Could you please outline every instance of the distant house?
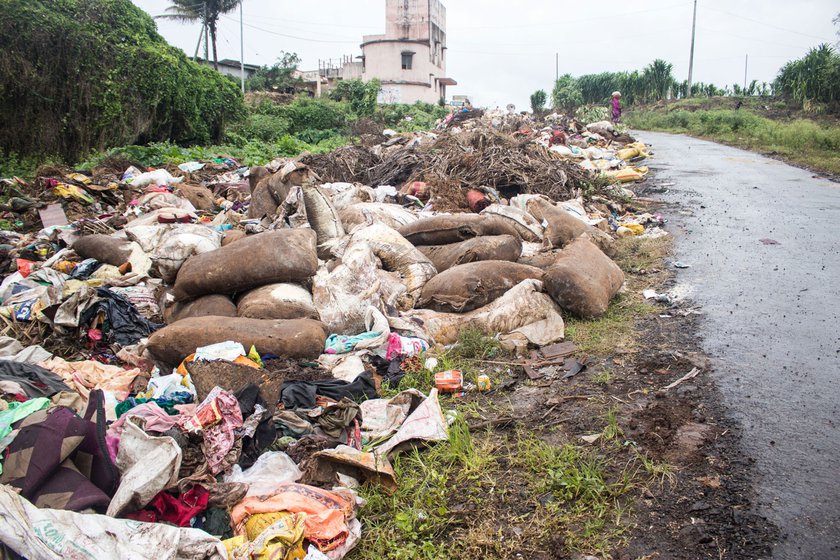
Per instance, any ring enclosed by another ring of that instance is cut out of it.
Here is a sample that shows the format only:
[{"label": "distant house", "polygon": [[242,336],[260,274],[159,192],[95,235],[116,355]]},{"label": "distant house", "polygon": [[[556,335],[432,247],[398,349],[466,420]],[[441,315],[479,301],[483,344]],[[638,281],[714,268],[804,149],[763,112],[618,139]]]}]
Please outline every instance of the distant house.
[{"label": "distant house", "polygon": [[[218,71],[223,74],[229,76],[239,79],[241,78],[241,65],[239,61],[228,59],[218,60]],[[245,63],[244,68],[246,80],[254,75],[259,70],[260,66]],[[199,58],[195,60],[197,62],[213,68],[213,61]]]},{"label": "distant house", "polygon": [[379,103],[414,103],[418,101],[436,103],[446,99],[447,87],[457,85],[456,81],[446,75],[446,10],[440,0],[386,0],[386,32],[382,35],[364,36],[361,46],[362,55],[358,57],[344,57],[336,64],[320,61],[318,71],[305,72],[305,80],[314,93],[319,94],[324,89],[331,89],[337,80],[361,78],[366,81],[377,79],[382,82]]}]

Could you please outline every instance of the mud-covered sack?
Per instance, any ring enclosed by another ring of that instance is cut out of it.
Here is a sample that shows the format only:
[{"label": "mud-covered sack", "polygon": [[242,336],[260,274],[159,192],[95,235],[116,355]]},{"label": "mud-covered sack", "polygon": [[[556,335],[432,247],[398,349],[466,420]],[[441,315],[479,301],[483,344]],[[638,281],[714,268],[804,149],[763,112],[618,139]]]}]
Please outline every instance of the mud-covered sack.
[{"label": "mud-covered sack", "polygon": [[270,231],[250,236],[230,245],[189,258],[180,269],[174,288],[175,300],[185,300],[208,294],[231,294],[273,283],[303,283],[315,274],[318,264],[315,246],[316,236],[311,229],[295,229]]},{"label": "mud-covered sack", "polygon": [[216,294],[210,294],[187,302],[165,301],[163,314],[164,320],[167,324],[171,324],[177,321],[188,318],[195,317],[215,316],[222,317],[237,317],[237,308],[233,301],[227,296]]},{"label": "mud-covered sack", "polygon": [[174,228],[164,235],[152,258],[154,269],[157,273],[166,283],[170,284],[174,282],[180,269],[189,257],[216,250],[221,247],[222,234],[206,226],[193,224],[184,224]]},{"label": "mud-covered sack", "polygon": [[297,284],[279,283],[263,286],[246,292],[237,301],[237,314],[241,317],[260,319],[294,319],[301,318],[320,319],[314,304],[312,295],[307,289]]},{"label": "mud-covered sack", "polygon": [[240,230],[229,230],[223,234],[222,244],[223,247],[247,237],[247,232]]},{"label": "mud-covered sack", "polygon": [[176,190],[176,193],[190,202],[195,209],[207,211],[213,209],[215,205],[215,200],[212,192],[207,187],[196,185],[179,185]]},{"label": "mud-covered sack", "polygon": [[315,186],[303,187],[303,195],[307,218],[310,226],[316,233],[318,250],[322,256],[327,257],[332,244],[345,235],[345,231],[338,213],[325,191]]},{"label": "mud-covered sack", "polygon": [[539,242],[543,240],[544,233],[544,229],[540,222],[528,212],[520,208],[498,204],[493,204],[482,210],[481,215],[486,215],[495,216],[505,221],[515,228],[522,240],[526,242]]},{"label": "mud-covered sack", "polygon": [[75,241],[72,247],[75,252],[84,258],[92,258],[98,261],[115,266],[119,266],[127,262],[131,264],[132,272],[139,274],[147,274],[153,262],[140,245],[130,240],[118,233],[113,236],[98,234],[82,237]]},{"label": "mud-covered sack", "polygon": [[458,265],[474,262],[493,260],[500,261],[516,262],[520,257],[522,250],[522,242],[518,237],[510,235],[501,235],[499,236],[487,236],[477,237],[466,241],[444,245],[418,246],[419,250],[430,259],[439,273]]},{"label": "mud-covered sack", "polygon": [[456,214],[452,215],[441,215],[425,218],[399,228],[398,232],[410,242],[416,246],[425,245],[442,245],[459,242],[481,236],[502,235],[511,235],[520,237],[515,228],[504,220],[495,216],[468,214]]},{"label": "mud-covered sack", "polygon": [[529,279],[522,282],[488,305],[467,313],[460,314],[436,312],[431,310],[417,309],[403,313],[403,318],[390,322],[393,328],[401,329],[403,324],[407,326],[420,325],[412,332],[421,332],[430,340],[443,345],[457,342],[460,332],[466,329],[477,329],[491,336],[500,335],[523,337],[532,344],[541,346],[562,340],[564,336],[564,325],[560,308],[543,290],[543,283],[538,280]]},{"label": "mud-covered sack", "polygon": [[262,354],[271,354],[290,358],[317,359],[323,350],[327,335],[325,325],[312,319],[268,320],[234,317],[207,316],[183,319],[159,330],[149,337],[147,348],[154,358],[167,365],[177,366],[184,358],[195,352],[196,348],[227,341],[239,342],[246,348],[253,346]]},{"label": "mud-covered sack", "polygon": [[127,239],[121,239],[107,235],[101,234],[95,234],[79,238],[74,242],[72,247],[75,252],[84,258],[92,258],[103,263],[115,266],[119,266],[127,262],[131,256],[133,243]]},{"label": "mud-covered sack", "polygon": [[523,252],[517,261],[520,264],[531,266],[544,270],[553,265],[562,251],[562,249],[553,249],[546,251],[540,246],[540,251],[527,251],[523,249]]},{"label": "mud-covered sack", "polygon": [[560,248],[564,247],[573,240],[584,235],[609,255],[614,254],[613,240],[609,235],[575,217],[556,205],[546,197],[541,196],[530,198],[527,202],[528,212],[545,225],[545,232],[542,245],[547,249]]},{"label": "mud-covered sack", "polygon": [[594,244],[585,238],[579,238],[568,244],[560,254],[553,265],[546,270],[544,279],[546,291],[560,307],[582,318],[589,318],[601,316],[606,312],[610,301],[620,289],[624,281],[624,275],[620,268]]},{"label": "mud-covered sack", "polygon": [[370,202],[353,204],[344,208],[339,212],[342,223],[346,231],[351,231],[356,225],[380,223],[396,229],[414,222],[419,219],[417,215],[396,204]]},{"label": "mud-covered sack", "polygon": [[382,224],[369,224],[371,225],[358,226],[351,232],[346,241],[346,245],[364,243],[371,247],[374,253],[380,260],[385,270],[398,273],[408,292],[409,297],[416,299],[427,282],[436,275],[437,271],[431,261],[413,245],[394,229]]},{"label": "mud-covered sack", "polygon": [[256,186],[252,192],[247,214],[248,218],[255,219],[260,219],[274,216],[280,203],[276,201],[270,190],[268,179],[265,179]]},{"label": "mud-covered sack", "polygon": [[271,177],[271,172],[267,167],[263,166],[252,166],[249,170],[249,176],[248,174],[249,184],[249,189],[252,194],[256,187],[262,180]]},{"label": "mud-covered sack", "polygon": [[497,299],[518,284],[527,279],[542,279],[543,271],[535,267],[504,261],[482,261],[455,266],[437,275],[426,283],[415,307],[425,308],[443,312],[460,313],[468,312],[488,304]]}]

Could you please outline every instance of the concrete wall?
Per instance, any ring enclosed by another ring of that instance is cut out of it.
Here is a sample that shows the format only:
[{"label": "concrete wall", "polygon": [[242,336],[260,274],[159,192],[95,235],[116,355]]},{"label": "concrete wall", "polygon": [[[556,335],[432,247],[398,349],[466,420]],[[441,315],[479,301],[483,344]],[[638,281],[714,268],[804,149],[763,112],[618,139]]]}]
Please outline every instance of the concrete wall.
[{"label": "concrete wall", "polygon": [[[386,34],[365,36],[362,44],[365,66],[362,78],[366,80],[379,79],[384,86],[379,102],[408,103],[419,101],[435,103],[445,96],[445,86],[440,86],[436,79],[446,77],[446,11],[440,0],[386,0]],[[411,69],[402,70],[402,56],[405,51],[413,53]]]},{"label": "concrete wall", "polygon": [[[444,70],[430,60],[430,47],[426,44],[404,41],[387,41],[371,43],[364,46],[365,65],[363,80],[380,79],[384,88],[392,92],[379,97],[384,102],[413,103],[418,100],[435,104],[443,95],[435,78],[445,77]],[[411,70],[402,70],[402,53],[405,51],[414,52]],[[396,97],[393,101],[386,100]]]}]

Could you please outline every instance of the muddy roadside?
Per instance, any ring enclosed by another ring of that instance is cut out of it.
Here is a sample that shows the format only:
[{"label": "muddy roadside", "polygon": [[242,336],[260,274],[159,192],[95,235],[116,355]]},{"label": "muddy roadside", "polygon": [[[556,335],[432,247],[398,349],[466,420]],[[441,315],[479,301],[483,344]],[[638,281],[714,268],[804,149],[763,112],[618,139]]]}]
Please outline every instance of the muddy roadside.
[{"label": "muddy roadside", "polygon": [[[744,559],[767,557],[779,531],[752,510],[751,461],[741,450],[739,427],[727,417],[697,335],[702,313],[689,299],[646,300],[641,293],[650,288],[661,294],[680,294],[670,237],[619,239],[616,259],[626,274],[626,290],[612,304],[606,316],[593,321],[568,320],[566,339],[574,344],[574,352],[557,361],[538,357],[535,365],[501,352],[491,339],[468,334],[458,349],[438,357],[447,366],[463,370],[468,381],[487,374],[494,385],[489,393],[474,391],[440,398],[442,407],[459,413],[449,443],[398,461],[394,466],[402,485],[394,496],[370,491],[360,517],[370,530],[353,558],[555,558],[678,559],[719,558]],[[656,203],[657,179],[650,178],[635,189],[642,198],[629,206],[639,212],[663,213],[671,233],[679,235],[679,208]],[[419,366],[414,386],[431,385]]]}]

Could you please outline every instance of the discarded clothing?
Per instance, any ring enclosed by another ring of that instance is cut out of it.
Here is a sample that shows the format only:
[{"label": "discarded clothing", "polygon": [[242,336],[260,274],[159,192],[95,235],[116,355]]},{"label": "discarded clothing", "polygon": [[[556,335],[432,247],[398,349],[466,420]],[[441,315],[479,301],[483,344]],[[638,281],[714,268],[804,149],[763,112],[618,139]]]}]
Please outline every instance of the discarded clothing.
[{"label": "discarded clothing", "polygon": [[181,425],[184,430],[194,432],[202,431],[204,443],[203,450],[211,473],[215,475],[225,470],[237,461],[227,455],[234,447],[236,440],[234,433],[235,429],[242,426],[243,421],[238,401],[233,394],[216,387],[210,393],[201,404],[197,407],[194,415],[182,421]]},{"label": "discarded clothing", "polygon": [[[91,394],[91,402],[85,418],[81,418],[68,408],[54,408],[37,412],[22,420],[18,426],[20,431],[9,447],[9,453],[0,482],[17,488],[22,496],[30,500],[38,507],[79,511],[91,508],[102,512],[108,507],[118,479],[117,467],[110,460],[104,440],[104,411],[101,392],[97,391]],[[95,411],[97,418],[96,423],[89,420]]]},{"label": "discarded clothing", "polygon": [[58,375],[44,368],[34,365],[4,360],[0,360],[0,381],[11,381],[18,384],[29,398],[42,397],[49,397],[60,392],[67,392],[72,391]]},{"label": "discarded clothing", "polygon": [[190,521],[207,509],[209,494],[207,490],[200,485],[196,485],[189,491],[178,496],[163,491],[156,495],[144,510],[126,514],[125,518],[148,522],[165,522],[180,527],[190,527]]},{"label": "discarded clothing", "polygon": [[268,412],[268,405],[263,397],[258,386],[254,384],[250,384],[235,393],[242,416],[252,422],[256,415],[256,411],[259,407],[262,412],[256,420],[257,424],[253,433],[242,438],[242,453],[238,464],[243,468],[247,468],[253,465],[261,454],[273,444],[277,437],[277,430],[271,416]]},{"label": "discarded clothing", "polygon": [[287,381],[283,383],[281,390],[281,399],[286,409],[307,408],[314,408],[316,395],[324,396],[337,401],[345,397],[355,400],[362,400],[366,398],[375,398],[377,394],[375,384],[371,374],[367,372],[360,375],[351,383],[333,379],[309,382],[303,381]]},{"label": "discarded clothing", "polygon": [[326,339],[324,353],[329,354],[341,354],[348,353],[354,350],[358,344],[368,340],[379,338],[382,334],[379,332],[367,332],[357,335],[351,336],[332,334]]},{"label": "discarded clothing", "polygon": [[133,304],[124,297],[106,288],[98,288],[96,292],[99,299],[92,307],[86,310],[82,317],[82,324],[88,324],[99,314],[103,315],[107,326],[106,333],[106,340],[110,343],[114,343],[124,346],[133,345],[143,338],[147,338],[152,333],[165,325],[152,323],[140,314]]},{"label": "discarded clothing", "polygon": [[193,396],[187,392],[176,393],[169,397],[165,398],[149,399],[130,397],[116,405],[115,409],[117,418],[121,418],[126,413],[143,404],[150,403],[154,403],[168,414],[175,416],[179,414],[176,406],[193,402]]},{"label": "discarded clothing", "polygon": [[[41,397],[21,403],[15,402],[8,403],[8,409],[0,411],[0,454],[13,441],[14,437],[12,429],[13,424],[51,405],[51,400]],[[2,474],[2,463],[0,463],[0,474]]]},{"label": "discarded clothing", "polygon": [[335,439],[339,438],[344,429],[350,427],[356,419],[361,417],[359,405],[351,400],[345,397],[340,402],[327,406],[318,418],[317,422],[320,428],[329,436]]}]

